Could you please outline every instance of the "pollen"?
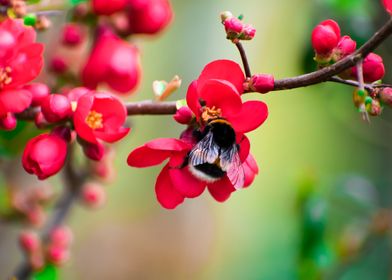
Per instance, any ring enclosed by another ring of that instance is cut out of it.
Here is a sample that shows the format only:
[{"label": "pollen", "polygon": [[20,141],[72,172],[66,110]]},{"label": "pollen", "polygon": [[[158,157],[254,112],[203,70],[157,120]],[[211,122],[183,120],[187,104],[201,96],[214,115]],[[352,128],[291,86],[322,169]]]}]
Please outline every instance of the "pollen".
[{"label": "pollen", "polygon": [[103,116],[102,114],[97,112],[93,110],[92,111],[91,110],[85,120],[88,126],[93,129],[98,129],[103,127]]},{"label": "pollen", "polygon": [[212,108],[206,107],[204,107],[202,113],[201,117],[204,122],[207,122],[212,119],[220,118],[222,114],[220,108],[216,108],[214,105]]},{"label": "pollen", "polygon": [[2,88],[6,85],[10,84],[12,81],[11,75],[12,69],[13,68],[6,66],[8,67],[0,68],[0,88]]}]

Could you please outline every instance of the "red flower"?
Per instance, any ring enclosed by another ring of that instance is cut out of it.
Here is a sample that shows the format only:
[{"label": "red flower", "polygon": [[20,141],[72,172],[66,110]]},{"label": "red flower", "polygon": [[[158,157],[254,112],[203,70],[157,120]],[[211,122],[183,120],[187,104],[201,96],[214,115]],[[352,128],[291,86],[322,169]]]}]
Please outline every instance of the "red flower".
[{"label": "red flower", "polygon": [[163,207],[171,209],[183,202],[184,198],[193,198],[199,196],[207,187],[212,196],[219,202],[223,202],[237,189],[249,186],[258,172],[257,164],[249,153],[250,143],[244,133],[254,130],[264,122],[268,115],[268,108],[263,102],[255,101],[249,101],[242,103],[240,95],[243,91],[244,75],[238,64],[228,60],[219,60],[211,63],[206,66],[197,80],[193,81],[189,87],[187,94],[187,103],[195,116],[195,120],[190,122],[190,126],[184,131],[179,139],[157,139],[149,142],[131,152],[128,158],[128,165],[136,167],[146,167],[159,164],[165,160],[170,159],[159,175],[155,187],[157,198]]},{"label": "red flower", "polygon": [[4,115],[9,112],[12,113],[18,113],[24,111],[30,104],[32,99],[32,95],[29,91],[19,88],[37,77],[41,70],[43,65],[43,59],[42,55],[43,49],[43,45],[35,42],[36,32],[30,27],[24,26],[22,21],[8,19],[0,23],[0,115]]},{"label": "red flower", "polygon": [[389,14],[392,14],[392,0],[382,0],[382,2],[384,6],[384,7]]},{"label": "red flower", "polygon": [[159,32],[165,28],[169,24],[173,17],[173,12],[169,0],[130,0],[129,2],[130,6],[128,15],[129,25],[129,34],[135,33],[154,34]]},{"label": "red flower", "polygon": [[98,85],[105,83],[109,85],[112,89],[121,93],[127,93],[136,89],[139,81],[141,72],[139,58],[139,53],[136,47],[120,39],[114,35],[108,32],[100,35],[84,68],[82,72],[82,79],[85,86],[91,89],[96,89]]},{"label": "red flower", "polygon": [[88,142],[93,143],[98,143],[98,139],[111,143],[119,140],[127,135],[130,129],[123,127],[127,116],[127,111],[125,106],[118,98],[106,93],[98,93],[90,92],[79,97],[73,118],[76,131],[79,137]]},{"label": "red flower", "polygon": [[22,158],[22,163],[24,168],[28,173],[37,175],[40,180],[42,180],[59,172],[64,165],[67,153],[67,142],[61,137],[56,134],[42,134],[32,139],[27,143]]}]

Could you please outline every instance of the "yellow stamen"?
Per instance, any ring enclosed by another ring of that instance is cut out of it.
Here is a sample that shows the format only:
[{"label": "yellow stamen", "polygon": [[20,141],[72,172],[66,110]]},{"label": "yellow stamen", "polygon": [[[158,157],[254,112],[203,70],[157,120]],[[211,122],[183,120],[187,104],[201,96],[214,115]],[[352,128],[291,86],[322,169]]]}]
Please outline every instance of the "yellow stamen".
[{"label": "yellow stamen", "polygon": [[12,71],[11,67],[8,67],[8,66],[4,68],[0,68],[0,88],[2,88],[6,85],[10,84],[12,81],[12,77],[11,79],[10,75]]},{"label": "yellow stamen", "polygon": [[205,107],[204,106],[201,117],[203,121],[207,123],[209,121],[212,119],[220,118],[222,113],[220,108],[215,108],[215,106],[211,107],[213,108]]},{"label": "yellow stamen", "polygon": [[92,112],[91,110],[85,120],[88,126],[93,129],[98,129],[103,127],[103,121],[102,114],[97,112],[93,110]]}]

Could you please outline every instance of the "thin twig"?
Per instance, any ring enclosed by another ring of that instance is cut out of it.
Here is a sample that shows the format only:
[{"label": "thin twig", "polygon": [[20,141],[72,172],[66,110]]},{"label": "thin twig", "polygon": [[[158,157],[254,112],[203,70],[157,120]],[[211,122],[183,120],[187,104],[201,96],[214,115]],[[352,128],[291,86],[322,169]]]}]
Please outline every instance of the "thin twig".
[{"label": "thin twig", "polygon": [[176,106],[176,102],[164,102],[147,101],[143,101],[139,102],[125,103],[127,110],[128,116],[133,115],[170,115],[175,114],[177,110]]},{"label": "thin twig", "polygon": [[251,73],[249,63],[246,54],[245,50],[240,42],[238,42],[235,44],[240,54],[244,69],[246,77],[249,78],[251,77]]}]

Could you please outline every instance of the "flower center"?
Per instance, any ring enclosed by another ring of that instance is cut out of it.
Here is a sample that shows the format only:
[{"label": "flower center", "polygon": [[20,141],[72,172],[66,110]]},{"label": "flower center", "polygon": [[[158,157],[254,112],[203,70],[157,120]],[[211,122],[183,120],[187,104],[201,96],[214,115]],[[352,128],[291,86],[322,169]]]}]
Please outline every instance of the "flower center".
[{"label": "flower center", "polygon": [[221,117],[222,113],[220,108],[216,108],[214,105],[212,108],[206,107],[205,106],[202,110],[201,119],[206,123],[212,119],[216,119]]},{"label": "flower center", "polygon": [[92,111],[91,110],[85,120],[88,126],[93,129],[98,129],[103,127],[103,121],[102,114],[97,112],[93,110]]},{"label": "flower center", "polygon": [[12,81],[12,77],[11,79],[10,75],[12,71],[11,67],[7,67],[9,66],[2,68],[0,68],[0,88],[2,88],[6,85],[10,84]]}]

